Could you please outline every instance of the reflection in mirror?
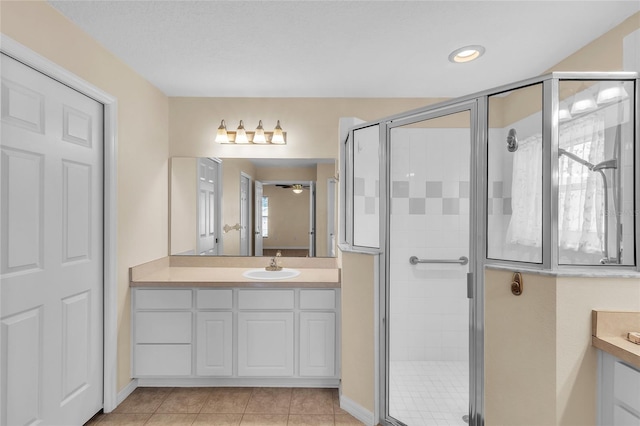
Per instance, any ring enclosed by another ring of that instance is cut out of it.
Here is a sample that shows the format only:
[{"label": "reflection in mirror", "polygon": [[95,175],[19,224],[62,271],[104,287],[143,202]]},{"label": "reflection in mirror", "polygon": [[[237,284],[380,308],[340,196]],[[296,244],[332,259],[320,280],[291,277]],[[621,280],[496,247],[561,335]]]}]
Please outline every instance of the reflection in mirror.
[{"label": "reflection in mirror", "polygon": [[[336,226],[335,159],[247,159],[231,158],[217,159],[213,162],[218,165],[217,179],[206,177],[204,186],[210,191],[206,194],[201,193],[202,175],[198,171],[198,164],[210,164],[213,160],[184,157],[173,157],[170,166],[170,255],[220,255],[239,256],[244,251],[240,235],[248,235],[249,254],[259,256],[274,256],[279,250],[283,256],[313,256],[326,257],[335,255],[335,243],[334,230]],[[242,196],[241,177],[250,177],[249,193]],[[213,248],[201,249],[202,241],[213,242]],[[247,217],[241,213],[246,210],[251,213]]]}]

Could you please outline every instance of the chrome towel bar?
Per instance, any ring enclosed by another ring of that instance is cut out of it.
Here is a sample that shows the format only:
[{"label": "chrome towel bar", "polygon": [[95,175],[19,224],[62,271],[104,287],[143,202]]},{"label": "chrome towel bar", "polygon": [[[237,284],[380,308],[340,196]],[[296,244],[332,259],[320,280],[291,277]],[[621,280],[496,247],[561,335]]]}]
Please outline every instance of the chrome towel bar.
[{"label": "chrome towel bar", "polygon": [[413,265],[420,263],[444,263],[448,264],[455,263],[462,265],[466,265],[469,259],[465,256],[462,256],[458,259],[420,259],[414,255],[409,258],[409,262]]}]

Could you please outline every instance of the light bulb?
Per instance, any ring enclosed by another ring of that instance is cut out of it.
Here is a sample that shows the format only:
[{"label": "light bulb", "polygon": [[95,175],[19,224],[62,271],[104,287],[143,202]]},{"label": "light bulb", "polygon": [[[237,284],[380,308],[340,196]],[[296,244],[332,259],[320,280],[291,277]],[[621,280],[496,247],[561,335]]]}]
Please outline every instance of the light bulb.
[{"label": "light bulb", "polygon": [[237,129],[236,134],[235,143],[240,144],[244,144],[248,143],[248,140],[246,132],[244,128],[243,122],[244,121],[240,120],[240,123]]},{"label": "light bulb", "polygon": [[271,141],[272,144],[284,144],[285,142],[284,138],[283,131],[280,125],[280,121],[278,120],[275,128],[273,134]]},{"label": "light bulb", "polygon": [[259,124],[255,131],[255,133],[253,139],[253,143],[266,143],[266,139],[265,134],[261,120],[259,120]]},{"label": "light bulb", "polygon": [[227,132],[226,125],[224,120],[222,120],[220,125],[217,130],[217,134],[215,140],[215,142],[220,143],[229,143],[229,140]]}]

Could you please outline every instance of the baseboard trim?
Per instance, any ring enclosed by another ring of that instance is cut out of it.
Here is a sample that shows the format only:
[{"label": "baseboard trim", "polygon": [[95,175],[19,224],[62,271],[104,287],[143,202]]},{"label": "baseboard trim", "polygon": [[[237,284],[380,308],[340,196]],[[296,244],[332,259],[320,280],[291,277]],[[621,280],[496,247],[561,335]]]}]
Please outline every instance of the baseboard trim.
[{"label": "baseboard trim", "polygon": [[307,379],[297,378],[293,379],[275,378],[225,378],[200,377],[196,378],[137,378],[137,387],[299,387],[322,388],[337,388],[339,385],[339,379]]},{"label": "baseboard trim", "polygon": [[376,424],[373,413],[352,400],[344,395],[340,395],[340,407],[345,411],[368,426],[375,426]]},{"label": "baseboard trim", "polygon": [[121,403],[139,386],[138,383],[138,379],[132,379],[122,390],[117,393],[116,403],[116,407]]}]

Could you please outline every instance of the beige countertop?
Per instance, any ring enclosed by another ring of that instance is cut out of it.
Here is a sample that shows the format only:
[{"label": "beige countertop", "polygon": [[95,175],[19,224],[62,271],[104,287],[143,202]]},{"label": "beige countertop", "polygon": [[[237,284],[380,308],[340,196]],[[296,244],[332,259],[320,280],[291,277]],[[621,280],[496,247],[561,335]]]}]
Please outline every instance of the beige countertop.
[{"label": "beige countertop", "polygon": [[640,331],[640,312],[592,311],[592,345],[625,361],[636,367],[640,368],[640,346],[631,342],[626,339],[627,332]]},{"label": "beige countertop", "polygon": [[177,259],[173,257],[161,259],[131,268],[130,273],[130,287],[227,287],[272,288],[340,288],[340,270],[324,258],[315,262],[313,258],[290,260],[284,257],[281,261],[285,267],[299,270],[300,274],[293,278],[278,280],[257,280],[244,277],[243,273],[250,269],[264,268],[265,258],[259,258],[255,260],[244,259],[234,262],[235,258],[213,259],[192,258],[193,266],[189,266],[190,260],[182,258]]}]

